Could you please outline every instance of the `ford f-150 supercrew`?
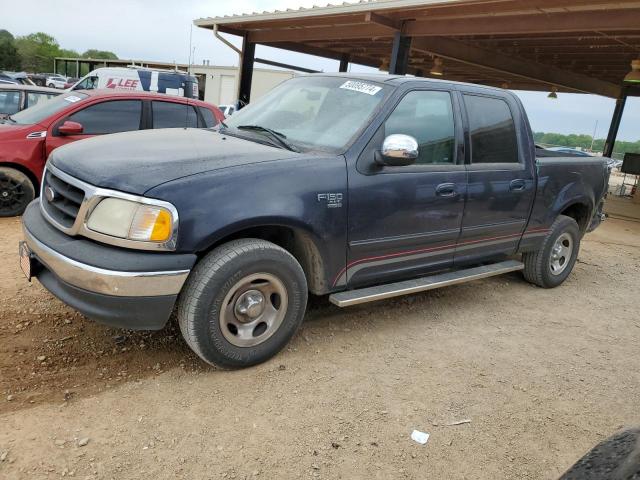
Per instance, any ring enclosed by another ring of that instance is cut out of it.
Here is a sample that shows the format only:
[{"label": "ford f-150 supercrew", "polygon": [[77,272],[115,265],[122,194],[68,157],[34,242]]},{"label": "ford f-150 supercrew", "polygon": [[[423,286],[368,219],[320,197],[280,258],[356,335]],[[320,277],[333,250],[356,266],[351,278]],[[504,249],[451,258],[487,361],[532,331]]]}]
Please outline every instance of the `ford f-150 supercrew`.
[{"label": "ford f-150 supercrew", "polygon": [[560,286],[574,267],[582,236],[599,224],[609,175],[605,158],[538,158],[525,111],[515,94],[500,89],[425,79],[376,75],[351,76],[319,74],[289,80],[211,130],[182,129],[130,132],[95,138],[56,149],[48,159],[40,197],[29,205],[23,217],[25,241],[20,244],[21,265],[29,278],[34,277],[57,297],[89,317],[113,326],[135,329],[162,329],[174,311],[187,344],[206,362],[229,368],[245,367],[267,360],[285,346],[303,320],[308,294],[324,295],[341,307],[520,270],[528,281],[545,288]]}]

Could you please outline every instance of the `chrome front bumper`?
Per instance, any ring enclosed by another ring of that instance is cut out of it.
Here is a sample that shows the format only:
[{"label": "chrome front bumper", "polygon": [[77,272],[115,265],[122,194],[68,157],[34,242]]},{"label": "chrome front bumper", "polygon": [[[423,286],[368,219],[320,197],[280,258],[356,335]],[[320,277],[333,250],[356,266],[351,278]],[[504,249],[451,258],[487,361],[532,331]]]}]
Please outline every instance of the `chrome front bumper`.
[{"label": "chrome front bumper", "polygon": [[24,238],[28,246],[39,262],[65,283],[84,290],[105,295],[127,297],[142,297],[172,295],[178,295],[191,270],[132,272],[109,270],[82,263],[62,255],[36,239],[23,224]]}]

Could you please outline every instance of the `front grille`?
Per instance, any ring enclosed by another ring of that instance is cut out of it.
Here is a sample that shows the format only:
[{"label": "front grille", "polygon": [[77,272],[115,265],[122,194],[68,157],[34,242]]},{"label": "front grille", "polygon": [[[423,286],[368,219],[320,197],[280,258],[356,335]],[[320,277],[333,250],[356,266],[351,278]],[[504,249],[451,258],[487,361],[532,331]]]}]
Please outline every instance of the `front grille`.
[{"label": "front grille", "polygon": [[74,224],[84,197],[85,193],[82,189],[70,184],[58,176],[47,170],[44,176],[41,202],[43,207],[48,215],[56,222],[65,228],[71,228]]}]

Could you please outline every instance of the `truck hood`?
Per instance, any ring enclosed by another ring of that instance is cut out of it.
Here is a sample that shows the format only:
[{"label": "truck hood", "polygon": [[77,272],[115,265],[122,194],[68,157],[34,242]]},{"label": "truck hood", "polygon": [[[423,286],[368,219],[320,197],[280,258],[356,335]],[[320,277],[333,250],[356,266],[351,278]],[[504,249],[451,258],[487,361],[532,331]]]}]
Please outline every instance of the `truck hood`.
[{"label": "truck hood", "polygon": [[54,150],[48,161],[66,173],[95,186],[141,195],[155,186],[180,178],[218,169],[295,157],[297,153],[203,129],[165,129],[130,132],[100,136],[72,143]]}]

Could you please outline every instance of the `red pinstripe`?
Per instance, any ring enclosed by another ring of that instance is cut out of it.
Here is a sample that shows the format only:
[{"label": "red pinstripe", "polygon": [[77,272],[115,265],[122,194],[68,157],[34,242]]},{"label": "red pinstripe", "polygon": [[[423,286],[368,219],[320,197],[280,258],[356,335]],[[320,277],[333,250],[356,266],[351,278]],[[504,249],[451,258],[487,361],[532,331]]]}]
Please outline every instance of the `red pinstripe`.
[{"label": "red pinstripe", "polygon": [[493,237],[489,237],[471,241],[457,243],[435,247],[393,253],[384,255],[369,257],[353,261],[341,270],[337,274],[333,282],[334,287],[339,278],[350,268],[361,263],[378,260],[397,257],[407,256],[419,253],[424,253],[434,251],[442,250],[459,246],[467,245],[502,239],[517,237],[533,233],[545,233],[549,231],[549,229],[543,228],[529,230],[523,233],[512,234],[508,235]]}]

